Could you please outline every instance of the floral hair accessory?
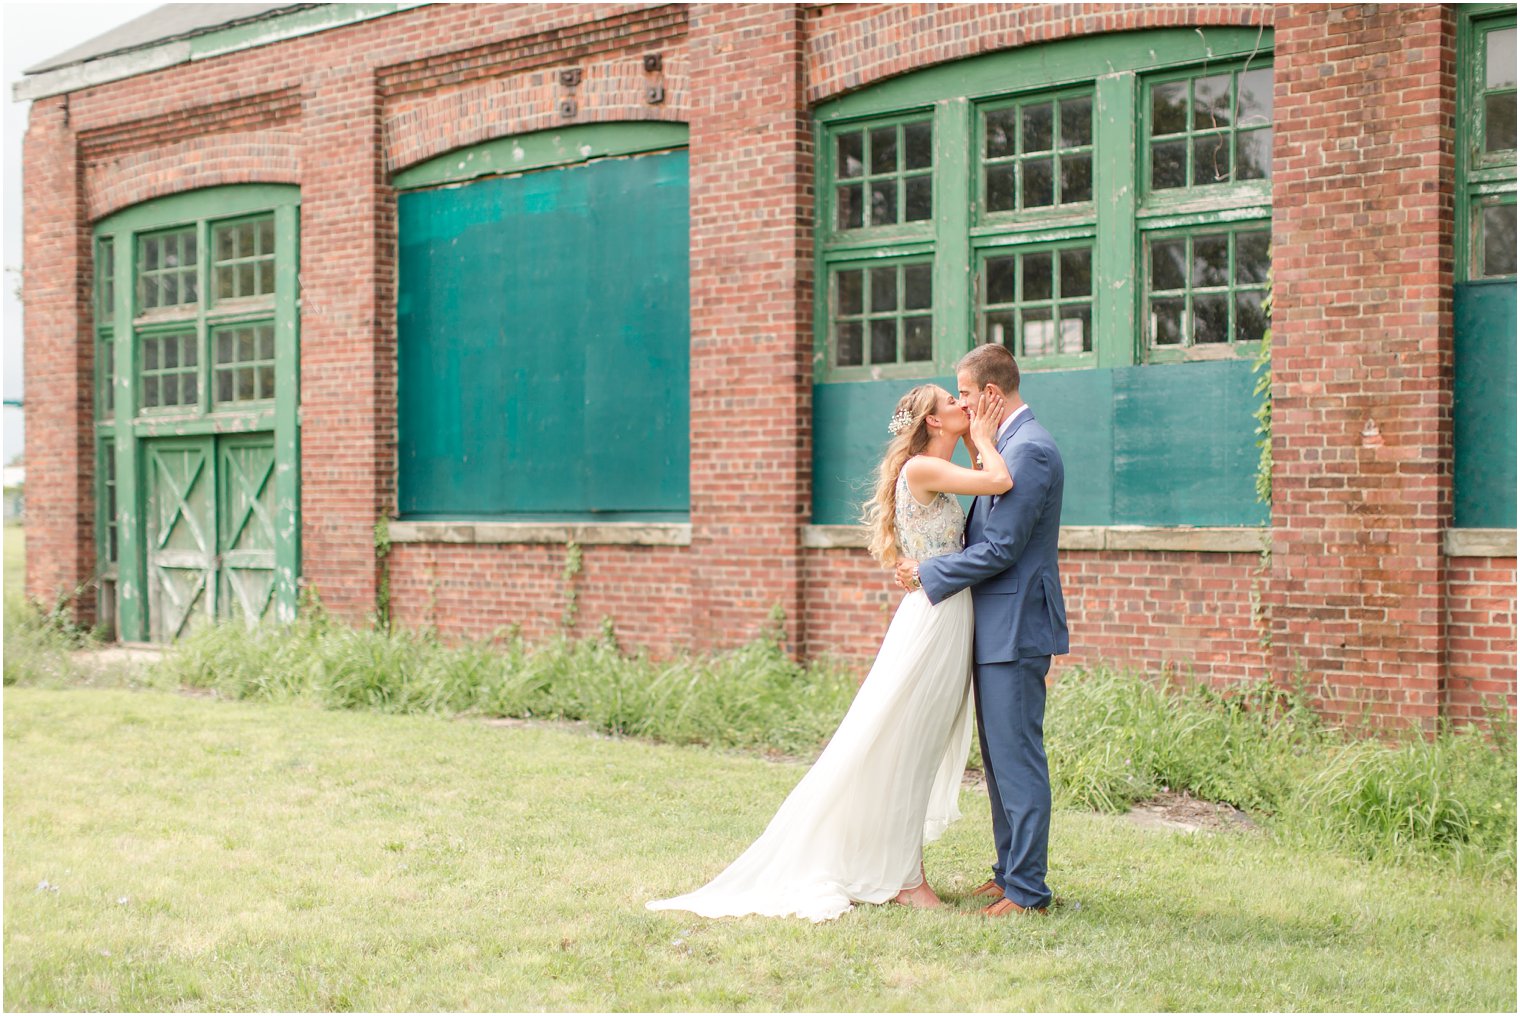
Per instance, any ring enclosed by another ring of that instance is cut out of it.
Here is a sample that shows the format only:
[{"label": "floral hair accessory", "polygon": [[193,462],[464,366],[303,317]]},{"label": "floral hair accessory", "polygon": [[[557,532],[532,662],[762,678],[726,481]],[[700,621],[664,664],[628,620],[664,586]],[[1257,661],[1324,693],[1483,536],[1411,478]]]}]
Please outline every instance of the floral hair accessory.
[{"label": "floral hair accessory", "polygon": [[896,411],[889,424],[888,429],[890,434],[895,437],[900,435],[909,429],[913,421],[913,417],[910,411],[906,409]]}]

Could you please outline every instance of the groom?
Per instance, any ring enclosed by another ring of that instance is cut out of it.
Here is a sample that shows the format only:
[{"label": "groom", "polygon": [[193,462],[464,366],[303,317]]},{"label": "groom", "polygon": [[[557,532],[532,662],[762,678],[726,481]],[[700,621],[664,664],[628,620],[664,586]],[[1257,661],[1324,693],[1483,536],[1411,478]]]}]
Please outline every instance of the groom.
[{"label": "groom", "polygon": [[1003,496],[976,496],[966,524],[966,544],[963,551],[920,562],[906,560],[897,564],[897,582],[909,591],[921,587],[934,604],[970,586],[974,609],[974,683],[978,728],[991,806],[997,857],[992,878],[973,894],[994,899],[982,912],[998,918],[1013,913],[1045,913],[1052,897],[1046,881],[1051,794],[1043,737],[1046,679],[1052,656],[1069,652],[1066,616],[1057,563],[1057,546],[1065,471],[1057,445],[1019,396],[1019,370],[1011,353],[1001,344],[974,347],[957,365],[957,384],[962,405],[978,394],[993,392],[1005,399],[1006,413],[995,442],[1013,478],[1013,489]]}]

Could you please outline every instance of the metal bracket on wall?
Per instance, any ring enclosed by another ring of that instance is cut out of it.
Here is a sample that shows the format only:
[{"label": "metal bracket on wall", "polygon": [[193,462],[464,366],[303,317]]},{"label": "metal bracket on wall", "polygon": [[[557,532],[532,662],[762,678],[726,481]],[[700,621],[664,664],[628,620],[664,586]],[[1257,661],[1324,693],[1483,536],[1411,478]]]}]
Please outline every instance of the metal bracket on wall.
[{"label": "metal bracket on wall", "polygon": [[577,112],[577,105],[575,100],[567,98],[560,101],[558,105],[559,112],[562,118],[571,118],[575,116]]},{"label": "metal bracket on wall", "polygon": [[582,71],[578,68],[564,69],[559,71],[559,85],[569,88],[578,86],[581,82],[582,78]]},{"label": "metal bracket on wall", "polygon": [[663,85],[651,85],[646,88],[646,102],[649,104],[659,104],[663,102],[665,97],[665,91]]},{"label": "metal bracket on wall", "polygon": [[662,54],[646,54],[643,58],[643,65],[645,72],[654,73],[662,70]]}]

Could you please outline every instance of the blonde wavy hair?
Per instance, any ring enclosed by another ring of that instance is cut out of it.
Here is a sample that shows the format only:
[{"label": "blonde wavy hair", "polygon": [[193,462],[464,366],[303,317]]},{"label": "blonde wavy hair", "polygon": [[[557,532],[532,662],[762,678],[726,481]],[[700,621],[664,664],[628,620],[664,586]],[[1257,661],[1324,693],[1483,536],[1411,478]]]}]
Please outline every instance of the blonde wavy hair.
[{"label": "blonde wavy hair", "polygon": [[893,418],[906,417],[907,423],[889,443],[876,473],[876,487],[874,497],[863,505],[861,521],[869,531],[868,548],[873,557],[885,567],[892,568],[900,557],[895,530],[897,478],[908,458],[925,451],[931,435],[925,419],[935,411],[941,389],[934,384],[923,384],[915,387],[903,396],[897,405]]}]

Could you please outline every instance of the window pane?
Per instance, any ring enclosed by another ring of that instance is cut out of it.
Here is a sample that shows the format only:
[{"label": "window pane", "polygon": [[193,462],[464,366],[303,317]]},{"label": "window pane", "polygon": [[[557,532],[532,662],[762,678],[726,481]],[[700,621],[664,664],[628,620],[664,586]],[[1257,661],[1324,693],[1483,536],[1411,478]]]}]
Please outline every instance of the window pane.
[{"label": "window pane", "polygon": [[1091,307],[1087,304],[1063,305],[1060,309],[1060,319],[1058,331],[1058,353],[1067,354],[1091,352]]},{"label": "window pane", "polygon": [[1198,344],[1218,343],[1228,341],[1229,337],[1228,307],[1229,301],[1227,295],[1196,295],[1193,303],[1194,325],[1194,342]]},{"label": "window pane", "polygon": [[1249,71],[1240,75],[1238,81],[1238,105],[1237,124],[1241,127],[1265,126],[1271,124],[1273,105],[1273,72],[1269,68]]},{"label": "window pane", "polygon": [[1049,308],[1032,308],[1024,311],[1022,317],[1022,338],[1023,354],[1027,356],[1037,356],[1048,355],[1055,352],[1055,323]]},{"label": "window pane", "polygon": [[932,178],[927,175],[908,178],[905,182],[905,204],[904,217],[905,221],[924,221],[932,218]]},{"label": "window pane", "polygon": [[1212,287],[1229,285],[1229,275],[1228,236],[1220,234],[1196,237],[1194,241],[1192,276],[1192,284],[1196,287]]},{"label": "window pane", "polygon": [[873,174],[894,172],[898,169],[897,148],[897,126],[890,126],[870,130],[870,167]]},{"label": "window pane", "polygon": [[904,284],[904,295],[903,308],[908,309],[929,309],[932,305],[932,265],[928,263],[903,266]]},{"label": "window pane", "polygon": [[985,264],[986,278],[986,303],[991,304],[1007,304],[1015,301],[1015,259],[1010,257],[988,259]]},{"label": "window pane", "polygon": [[1152,104],[1151,135],[1157,136],[1184,132],[1186,127],[1187,82],[1171,82],[1154,86],[1152,90]]},{"label": "window pane", "polygon": [[1237,284],[1265,284],[1270,266],[1270,231],[1252,231],[1236,233],[1236,255],[1235,276]]},{"label": "window pane", "polygon": [[159,276],[159,301],[161,306],[172,306],[179,303],[178,275],[173,274]]},{"label": "window pane", "polygon": [[215,397],[218,402],[233,401],[233,371],[219,371],[216,376],[216,393]]},{"label": "window pane", "polygon": [[893,318],[874,319],[870,322],[871,332],[871,360],[872,364],[892,363],[897,361],[897,320]]},{"label": "window pane", "polygon": [[1484,101],[1485,119],[1485,152],[1510,151],[1516,149],[1516,115],[1517,109],[1515,92],[1505,92],[1486,96]]},{"label": "window pane", "polygon": [[177,338],[171,338],[164,341],[163,348],[163,366],[166,368],[175,368],[179,366],[178,356],[179,350],[179,343]]},{"label": "window pane", "polygon": [[271,260],[260,263],[259,268],[258,292],[262,294],[273,294],[275,289],[274,276],[274,262]]},{"label": "window pane", "polygon": [[274,368],[270,366],[257,367],[257,374],[259,387],[257,398],[273,398],[275,394],[274,389]]},{"label": "window pane", "polygon": [[847,270],[836,273],[837,313],[843,315],[855,315],[863,312],[863,297],[862,274],[861,270]]},{"label": "window pane", "polygon": [[1020,149],[1021,153],[1031,153],[1049,151],[1053,146],[1053,105],[1045,103],[1026,105],[1022,110],[1022,124],[1023,134]]},{"label": "window pane", "polygon": [[254,346],[254,336],[251,329],[240,329],[237,333],[237,354],[239,362],[247,362],[255,359]]},{"label": "window pane", "polygon": [[1486,37],[1486,65],[1485,88],[1516,88],[1516,27],[1490,31]]},{"label": "window pane", "polygon": [[1516,274],[1516,205],[1512,204],[1484,206],[1482,221],[1483,247],[1483,264],[1482,275],[1487,276],[1499,276]]},{"label": "window pane", "polygon": [[180,361],[182,366],[191,367],[197,365],[197,348],[195,335],[181,335],[181,354]]},{"label": "window pane", "polygon": [[1152,342],[1157,345],[1179,345],[1182,340],[1182,323],[1184,307],[1184,301],[1180,299],[1152,300],[1151,308]]},{"label": "window pane", "polygon": [[1023,183],[1022,194],[1024,208],[1046,207],[1054,204],[1054,184],[1051,161],[1043,159],[1022,162]]},{"label": "window pane", "polygon": [[1177,141],[1156,144],[1152,145],[1152,189],[1163,189],[1185,187],[1186,183],[1187,141]]},{"label": "window pane", "polygon": [[257,292],[255,280],[255,266],[249,263],[245,263],[238,266],[238,296],[254,296]]},{"label": "window pane", "polygon": [[836,350],[836,366],[857,366],[863,363],[862,325],[858,322],[842,322],[837,327]]},{"label": "window pane", "polygon": [[181,405],[194,405],[198,399],[197,375],[193,374],[181,374]]},{"label": "window pane", "polygon": [[883,267],[870,269],[870,306],[873,313],[891,312],[898,308],[896,289],[897,271],[896,267]]},{"label": "window pane", "polygon": [[192,272],[182,274],[182,303],[194,304],[198,298],[196,273]]},{"label": "window pane", "polygon": [[274,251],[274,224],[272,219],[264,219],[256,224],[257,234],[257,240],[256,253],[263,255],[272,255]]},{"label": "window pane", "polygon": [[252,401],[255,397],[255,370],[251,368],[237,370],[237,391],[236,398],[240,401]]},{"label": "window pane", "polygon": [[931,168],[933,159],[932,128],[930,121],[924,121],[916,123],[905,124],[903,128],[905,155],[905,168],[910,170]]},{"label": "window pane", "polygon": [[837,187],[836,192],[837,211],[836,216],[836,228],[841,229],[860,228],[863,224],[862,186],[858,185]]},{"label": "window pane", "polygon": [[1236,319],[1234,341],[1241,342],[1253,342],[1260,341],[1264,335],[1267,325],[1267,319],[1262,307],[1262,294],[1255,292],[1243,292],[1236,295]]},{"label": "window pane", "polygon": [[871,226],[894,224],[897,220],[896,193],[896,182],[889,180],[871,182]]},{"label": "window pane", "polygon": [[181,234],[181,248],[183,259],[182,264],[193,268],[196,262],[197,253],[195,232],[191,230]]},{"label": "window pane", "polygon": [[156,270],[159,266],[159,250],[160,240],[156,238],[146,238],[142,244],[142,259],[141,270],[146,271]]},{"label": "window pane", "polygon": [[217,299],[229,299],[235,296],[235,272],[232,266],[220,266],[215,271],[215,290]]},{"label": "window pane", "polygon": [[986,157],[990,159],[1015,154],[1015,110],[1010,108],[988,112],[985,117],[985,141]]},{"label": "window pane", "polygon": [[158,378],[154,376],[143,377],[143,406],[149,408],[153,408],[159,406],[159,393]]},{"label": "window pane", "polygon": [[273,360],[275,355],[274,348],[274,327],[265,325],[258,329],[259,339],[259,355],[261,359]]},{"label": "window pane", "polygon": [[1022,300],[1026,301],[1050,299],[1053,295],[1052,258],[1050,252],[1035,252],[1022,255],[1023,284]]},{"label": "window pane", "polygon": [[1273,134],[1271,128],[1241,133],[1237,139],[1237,151],[1236,178],[1241,180],[1250,179],[1269,179],[1271,174],[1271,146]]},{"label": "window pane", "polygon": [[232,361],[233,339],[231,333],[224,331],[216,335],[215,362],[221,364]]},{"label": "window pane", "polygon": [[143,341],[143,370],[158,370],[158,339],[148,338]]},{"label": "window pane", "polygon": [[1015,177],[1015,166],[1009,165],[987,167],[987,189],[986,206],[988,211],[1005,211],[1014,209]]},{"label": "window pane", "polygon": [[1194,138],[1194,172],[1193,185],[1198,186],[1226,182],[1230,179],[1230,136],[1226,134],[1212,134]]},{"label": "window pane", "polygon": [[1087,296],[1091,294],[1091,249],[1063,250],[1060,255],[1060,270],[1061,274],[1060,293],[1061,297]]},{"label": "window pane", "polygon": [[218,227],[215,233],[215,237],[213,246],[214,256],[217,260],[224,261],[238,257],[236,231],[228,227]]},{"label": "window pane", "polygon": [[863,136],[861,131],[851,131],[837,136],[836,176],[840,178],[851,178],[860,176],[864,168],[863,145]]},{"label": "window pane", "polygon": [[1186,262],[1185,241],[1181,239],[1154,242],[1151,247],[1151,289],[1157,291],[1181,290],[1185,288],[1186,280],[1185,266]]},{"label": "window pane", "polygon": [[1193,124],[1195,130],[1206,130],[1227,127],[1232,123],[1229,95],[1231,76],[1226,74],[1195,78],[1193,84]]},{"label": "window pane", "polygon": [[1064,156],[1061,160],[1061,203],[1083,202],[1092,200],[1092,186],[1091,155]]},{"label": "window pane", "polygon": [[988,313],[985,318],[983,340],[987,342],[1002,344],[1012,349],[1014,337],[1014,314],[1010,311]]},{"label": "window pane", "polygon": [[932,333],[931,318],[926,315],[904,318],[905,342],[904,360],[909,361],[926,361],[932,359]]},{"label": "window pane", "polygon": [[1060,104],[1060,142],[1062,147],[1074,147],[1092,144],[1092,128],[1091,124],[1092,100],[1088,97],[1063,100]]}]

